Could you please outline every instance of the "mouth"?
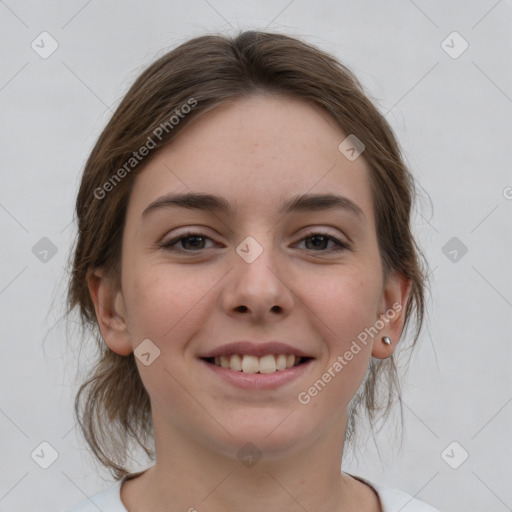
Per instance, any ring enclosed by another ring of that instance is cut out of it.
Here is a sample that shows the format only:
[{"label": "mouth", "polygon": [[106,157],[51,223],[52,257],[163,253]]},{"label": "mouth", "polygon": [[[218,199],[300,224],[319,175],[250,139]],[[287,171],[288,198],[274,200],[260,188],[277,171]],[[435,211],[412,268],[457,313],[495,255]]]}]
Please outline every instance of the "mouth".
[{"label": "mouth", "polygon": [[213,357],[199,357],[208,364],[235,372],[268,374],[281,372],[296,367],[306,364],[314,358],[298,356],[293,354],[270,354],[259,356],[244,354],[236,354],[224,355]]}]

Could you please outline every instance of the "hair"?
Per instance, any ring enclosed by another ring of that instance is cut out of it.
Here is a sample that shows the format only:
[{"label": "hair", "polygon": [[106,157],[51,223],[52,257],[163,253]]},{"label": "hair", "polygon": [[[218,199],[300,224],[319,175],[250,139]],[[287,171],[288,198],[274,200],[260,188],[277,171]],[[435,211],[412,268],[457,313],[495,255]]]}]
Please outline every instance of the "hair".
[{"label": "hair", "polygon": [[[85,439],[96,458],[118,479],[127,476],[128,442],[137,444],[152,458],[153,429],[149,396],[140,378],[133,355],[121,356],[109,349],[102,339],[87,282],[87,275],[99,267],[121,288],[121,252],[126,210],[135,178],[159,149],[169,143],[193,118],[225,102],[260,93],[278,94],[302,100],[325,110],[347,134],[353,134],[365,144],[364,157],[369,165],[378,244],[384,277],[393,269],[412,282],[408,302],[402,313],[405,317],[402,336],[413,318],[417,322],[410,349],[414,347],[419,336],[424,316],[427,275],[422,266],[422,254],[411,232],[411,210],[415,196],[415,183],[403,161],[400,149],[390,126],[367,96],[354,74],[331,55],[293,37],[269,32],[247,31],[235,36],[206,35],[189,40],[156,60],[138,77],[122,100],[95,144],[86,162],[76,202],[78,231],[70,257],[71,270],[68,283],[67,316],[78,306],[79,325],[96,339],[99,358],[78,391],[75,400],[75,414]],[[371,358],[364,381],[350,404],[346,433],[347,444],[351,441],[356,428],[356,418],[364,411],[373,427],[378,417],[386,418],[396,400],[403,411],[395,355],[383,360]],[[139,165],[133,154],[151,141],[152,150]],[[184,113],[175,124],[171,119],[180,113]],[[185,109],[183,105],[195,105],[193,109]]]}]

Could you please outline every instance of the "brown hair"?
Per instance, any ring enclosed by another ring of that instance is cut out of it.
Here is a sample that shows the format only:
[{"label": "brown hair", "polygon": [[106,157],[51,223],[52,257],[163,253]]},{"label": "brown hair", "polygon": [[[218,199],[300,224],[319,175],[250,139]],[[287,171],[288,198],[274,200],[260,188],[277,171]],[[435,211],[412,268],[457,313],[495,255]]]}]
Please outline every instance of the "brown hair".
[{"label": "brown hair", "polygon": [[[90,329],[98,344],[99,360],[78,391],[75,402],[75,413],[86,440],[96,457],[119,479],[127,474],[128,442],[135,442],[152,458],[152,423],[149,397],[139,376],[133,354],[122,356],[111,351],[102,340],[87,283],[87,274],[96,268],[103,268],[120,287],[122,235],[126,210],[135,176],[159,149],[170,141],[191,119],[223,102],[260,91],[286,95],[310,102],[326,110],[347,134],[353,134],[365,144],[364,156],[371,170],[371,180],[379,248],[385,275],[393,269],[412,281],[410,296],[405,309],[405,330],[414,316],[417,326],[411,347],[415,345],[421,330],[425,306],[424,295],[427,277],[420,260],[422,255],[410,230],[411,210],[415,193],[414,181],[402,160],[400,149],[388,123],[367,97],[355,76],[332,56],[299,40],[282,34],[248,31],[233,37],[208,35],[191,39],[158,59],[139,76],[123,99],[96,143],[86,163],[76,203],[78,226],[68,290],[67,315],[78,305],[82,328]],[[380,413],[386,418],[396,397],[401,406],[397,369],[392,356],[383,360],[371,359],[364,382],[351,403],[346,436],[347,441],[352,440],[359,409],[365,410],[372,425]],[[155,146],[140,165],[130,160],[135,152],[151,139]],[[191,98],[197,106],[175,124],[169,120],[186,104],[192,105]],[[384,396],[378,390],[379,382],[383,382]]]}]

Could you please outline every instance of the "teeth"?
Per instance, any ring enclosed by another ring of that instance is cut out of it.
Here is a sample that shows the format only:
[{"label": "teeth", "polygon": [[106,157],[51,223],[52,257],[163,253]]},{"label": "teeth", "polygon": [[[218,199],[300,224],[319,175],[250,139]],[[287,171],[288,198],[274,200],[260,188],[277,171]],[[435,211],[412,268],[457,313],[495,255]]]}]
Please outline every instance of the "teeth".
[{"label": "teeth", "polygon": [[286,355],[282,354],[280,354],[277,356],[276,365],[276,369],[279,370],[284,370],[287,366],[287,359]]},{"label": "teeth", "polygon": [[221,367],[230,369],[234,371],[242,371],[246,373],[272,373],[276,371],[281,371],[292,367],[301,359],[292,354],[267,355],[260,357],[252,355],[244,355],[234,354],[230,356],[223,355],[214,359],[214,364]]},{"label": "teeth", "polygon": [[244,355],[242,359],[242,371],[248,373],[255,373],[259,371],[259,362],[258,357],[250,355]]},{"label": "teeth", "polygon": [[235,371],[242,371],[242,360],[241,356],[240,356],[236,354],[232,355],[229,361],[226,359],[228,362],[229,368]]},{"label": "teeth", "polygon": [[276,361],[273,355],[266,355],[268,356],[264,356],[259,359],[259,369],[260,373],[272,373],[276,371]]}]

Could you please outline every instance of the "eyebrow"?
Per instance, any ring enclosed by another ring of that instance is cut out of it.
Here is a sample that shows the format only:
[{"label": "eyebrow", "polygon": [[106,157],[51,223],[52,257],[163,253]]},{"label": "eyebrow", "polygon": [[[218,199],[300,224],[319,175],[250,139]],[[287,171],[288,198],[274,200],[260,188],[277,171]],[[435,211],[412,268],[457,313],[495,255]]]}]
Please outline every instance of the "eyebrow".
[{"label": "eyebrow", "polygon": [[[223,213],[229,216],[236,216],[238,210],[223,197],[203,193],[191,192],[192,193],[172,194],[168,194],[158,198],[146,207],[141,216],[143,220],[151,212],[164,208],[181,208],[219,213]],[[345,211],[351,214],[360,220],[367,221],[362,209],[354,202],[346,197],[331,193],[324,194],[302,194],[291,197],[281,204],[279,211],[280,215],[295,212],[324,211],[337,209]]]}]

